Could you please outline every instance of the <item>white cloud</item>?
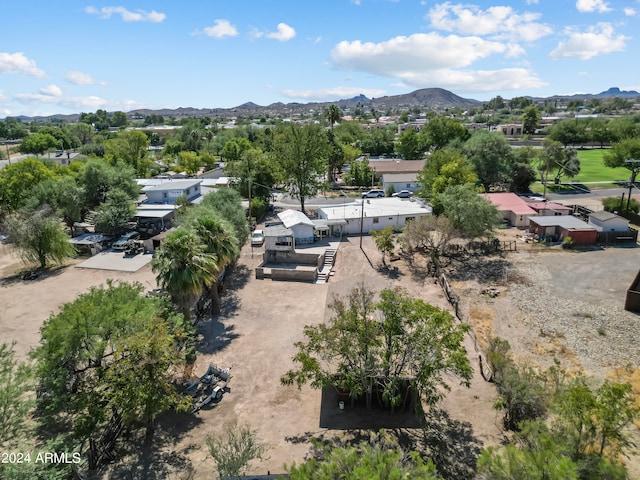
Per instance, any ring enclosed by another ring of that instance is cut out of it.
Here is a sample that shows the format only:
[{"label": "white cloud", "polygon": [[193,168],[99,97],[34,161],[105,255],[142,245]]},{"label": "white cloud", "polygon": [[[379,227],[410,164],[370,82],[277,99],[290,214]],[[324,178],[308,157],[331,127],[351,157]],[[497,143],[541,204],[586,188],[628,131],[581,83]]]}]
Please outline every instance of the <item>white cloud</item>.
[{"label": "white cloud", "polygon": [[62,92],[60,88],[54,84],[52,84],[48,86],[41,89],[40,88],[40,93],[44,95],[50,95],[48,96],[58,97],[62,96]]},{"label": "white cloud", "polygon": [[494,54],[504,54],[510,49],[505,44],[471,36],[463,37],[454,35],[444,36],[433,32],[425,34],[414,34],[407,37],[403,36],[395,37],[387,41],[378,43],[354,41],[353,42],[343,41],[336,45],[331,53],[331,59],[336,66],[344,69],[365,71],[371,73],[392,77],[401,77],[403,73],[424,70],[428,71],[444,68],[458,68],[467,66],[476,61]]},{"label": "white cloud", "polygon": [[266,38],[274,39],[283,42],[288,41],[295,37],[296,33],[295,29],[288,25],[284,23],[279,23],[277,26],[277,30],[278,31],[266,34]]},{"label": "white cloud", "polygon": [[78,71],[69,71],[65,77],[68,82],[77,85],[105,85],[106,82],[96,80],[95,78],[88,74],[83,73]]},{"label": "white cloud", "polygon": [[354,70],[396,79],[409,86],[420,88],[436,86],[464,91],[482,91],[533,88],[542,86],[546,84],[527,68],[508,68],[496,70],[469,70],[463,69],[478,61],[495,54],[501,54],[508,58],[520,55],[523,51],[519,46],[490,41],[477,37],[443,36],[432,32],[427,34],[415,34],[408,37],[396,37],[382,43],[341,42],[332,50],[331,57],[335,66],[347,70]]},{"label": "white cloud", "polygon": [[539,2],[539,0],[526,0],[526,3],[529,4],[538,4]]},{"label": "white cloud", "polygon": [[305,90],[285,89],[280,92],[287,97],[293,99],[309,101],[326,101],[338,99],[345,99],[352,98],[358,95],[362,94],[370,98],[380,97],[386,94],[385,90],[354,87],[338,87],[322,89],[311,89]]},{"label": "white cloud", "polygon": [[613,10],[609,7],[609,3],[602,0],[576,0],[576,7],[580,12],[585,13],[593,12],[604,13],[612,11]]},{"label": "white cloud", "polygon": [[216,19],[214,22],[214,26],[205,27],[203,31],[206,36],[217,38],[223,38],[229,36],[237,36],[238,32],[235,26],[231,24],[228,20],[224,19]]},{"label": "white cloud", "polygon": [[45,75],[44,71],[38,68],[35,61],[24,56],[24,53],[20,52],[13,53],[13,54],[5,52],[0,52],[0,74],[13,74],[20,73],[39,78],[44,77]]},{"label": "white cloud", "polygon": [[437,5],[430,9],[426,17],[430,20],[432,27],[441,30],[465,34],[508,38],[515,40],[534,41],[552,33],[552,29],[547,25],[536,22],[542,16],[538,13],[526,12],[518,15],[511,6],[494,6],[484,10],[475,5],[453,4],[449,2]]},{"label": "white cloud", "polygon": [[153,10],[149,12],[142,10],[137,10],[134,12],[130,11],[125,8],[120,6],[112,7],[103,7],[99,10],[92,6],[85,7],[85,13],[89,14],[96,15],[103,19],[109,19],[114,15],[119,15],[124,22],[144,22],[159,23],[165,20],[167,16],[163,13],[160,13]]},{"label": "white cloud", "polygon": [[587,60],[596,56],[625,50],[626,43],[630,38],[623,35],[615,35],[613,27],[610,23],[603,22],[596,25],[588,27],[586,32],[579,32],[569,26],[565,31],[568,39],[559,43],[558,46],[549,54],[553,58],[568,58],[577,57],[583,60]]},{"label": "white cloud", "polygon": [[637,11],[633,8],[628,7],[623,9],[625,15],[628,16],[635,16],[637,15]]},{"label": "white cloud", "polygon": [[61,97],[43,94],[15,94],[14,99],[23,104],[31,104],[35,103],[46,104],[53,104],[66,108],[87,109],[85,108],[93,109],[102,108],[106,106],[108,102],[101,98],[96,96],[76,97]]}]

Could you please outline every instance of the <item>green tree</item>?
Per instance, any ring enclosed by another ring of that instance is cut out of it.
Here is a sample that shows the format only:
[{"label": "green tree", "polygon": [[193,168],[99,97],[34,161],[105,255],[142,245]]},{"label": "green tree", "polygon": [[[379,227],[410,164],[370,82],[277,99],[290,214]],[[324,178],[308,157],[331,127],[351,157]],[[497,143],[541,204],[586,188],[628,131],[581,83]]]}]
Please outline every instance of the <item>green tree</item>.
[{"label": "green tree", "polygon": [[193,176],[197,174],[199,170],[201,165],[200,160],[198,156],[195,152],[190,152],[182,151],[178,153],[179,161],[179,165],[185,169],[185,173],[190,176]]},{"label": "green tree", "polygon": [[629,160],[640,160],[640,137],[620,140],[612,145],[610,150],[604,154],[603,159],[604,165],[611,168],[622,167],[629,169],[631,173],[631,177],[635,177],[635,174],[640,170],[640,162],[634,162]]},{"label": "green tree", "polygon": [[305,199],[316,195],[322,182],[322,177],[326,169],[326,157],[328,146],[327,138],[320,126],[313,124],[298,125],[293,122],[279,129],[274,139],[274,152],[279,163],[284,176],[283,181],[287,190],[291,196],[299,199],[301,209],[304,213]]},{"label": "green tree", "polygon": [[536,148],[525,146],[514,150],[514,160],[511,166],[511,171],[509,175],[509,190],[512,192],[528,192],[531,183],[535,181],[536,177],[536,173],[533,165],[537,156]]},{"label": "green tree", "polygon": [[222,154],[225,161],[231,163],[236,162],[240,162],[245,152],[252,148],[252,144],[248,139],[241,137],[236,137],[230,139],[225,143]]},{"label": "green tree", "polygon": [[441,193],[449,186],[468,184],[477,184],[478,178],[468,160],[463,156],[459,150],[453,149],[441,149],[435,151],[429,158],[429,160],[422,171],[418,175],[418,180],[421,186],[419,193],[422,197],[431,201],[435,213],[440,213],[442,209],[437,197]]},{"label": "green tree", "polygon": [[385,258],[387,254],[392,255],[395,245],[394,239],[395,237],[394,226],[388,226],[378,231],[371,231],[370,233],[374,239],[377,248],[382,254],[382,263],[386,266]]},{"label": "green tree", "polygon": [[110,125],[113,127],[126,127],[128,124],[128,119],[127,114],[121,111],[116,111],[111,114],[110,119]]},{"label": "green tree", "polygon": [[238,192],[232,189],[219,189],[218,191],[210,193],[204,196],[201,204],[210,207],[215,211],[224,219],[230,222],[233,226],[238,245],[243,245],[246,241],[250,233],[247,217],[244,209],[242,205],[242,198]]},{"label": "green tree", "polygon": [[164,241],[156,252],[151,262],[152,270],[156,275],[157,282],[171,297],[175,305],[179,307],[185,318],[191,319],[191,308],[193,304],[200,296],[204,290],[210,286],[213,280],[212,272],[217,268],[217,260],[214,255],[206,252],[206,246],[193,230],[185,228],[179,228],[173,232],[167,235]]},{"label": "green tree", "polygon": [[86,205],[87,209],[93,209],[105,201],[110,190],[117,189],[126,192],[130,199],[136,199],[140,190],[135,181],[135,172],[132,167],[121,163],[115,165],[111,165],[101,159],[89,159],[82,170],[78,173],[78,184],[84,188],[86,195]]},{"label": "green tree", "polygon": [[16,361],[13,346],[2,342],[0,346],[0,445],[8,446],[10,441],[15,444],[15,439],[23,432],[28,419],[27,415],[34,403],[29,394],[33,386],[31,371],[27,364]]},{"label": "green tree", "polygon": [[184,363],[188,345],[193,332],[182,316],[173,312],[164,298],[142,296],[142,284],[114,283],[109,281],[107,286],[93,287],[74,301],[64,305],[59,313],[50,317],[42,326],[40,346],[33,351],[39,387],[44,394],[38,398],[44,421],[59,428],[64,427],[80,442],[92,435],[98,435],[114,413],[121,415],[126,427],[137,421],[146,421],[149,428],[154,415],[170,406],[185,408],[173,382],[174,378],[173,368]]},{"label": "green tree", "polygon": [[314,443],[316,452],[314,456],[300,465],[293,465],[286,469],[291,480],[332,480],[338,478],[358,480],[378,480],[399,479],[436,480],[440,478],[437,474],[435,465],[430,461],[424,462],[417,451],[407,453],[391,440],[384,438],[380,440],[375,440],[371,442],[362,442],[356,445],[342,446],[322,445],[318,442]]},{"label": "green tree", "polygon": [[40,182],[54,177],[53,171],[46,167],[41,161],[31,158],[27,158],[20,162],[15,163],[6,166],[0,170],[0,209],[6,212],[12,212],[26,205],[27,199],[31,196],[34,189]]},{"label": "green tree", "polygon": [[207,435],[206,441],[210,455],[216,463],[216,467],[220,478],[240,479],[248,469],[251,461],[257,459],[264,460],[268,446],[259,440],[255,431],[251,430],[248,426],[227,426],[223,429],[225,433],[218,436]]},{"label": "green tree", "polygon": [[470,238],[483,237],[490,237],[498,223],[500,218],[496,207],[491,204],[477,193],[472,185],[456,185],[448,187],[438,196],[439,200],[442,205],[443,213],[450,221],[453,227],[460,232],[462,236]]},{"label": "green tree", "polygon": [[234,232],[233,227],[229,222],[219,217],[215,212],[205,208],[198,208],[191,212],[191,219],[187,221],[187,225],[193,229],[205,246],[205,251],[215,259],[215,265],[211,271],[211,276],[210,287],[212,299],[212,313],[216,314],[220,313],[220,307],[218,291],[220,286],[218,280],[220,274],[226,266],[235,260],[240,252],[240,248]]},{"label": "green tree", "polygon": [[486,192],[488,192],[492,185],[508,183],[508,178],[514,158],[512,148],[508,143],[504,135],[496,132],[480,131],[474,134],[464,145],[463,152],[467,157],[473,166],[476,173]]},{"label": "green tree", "polygon": [[151,162],[147,155],[148,151],[149,141],[144,132],[136,130],[121,131],[116,138],[110,139],[105,142],[105,159],[114,165],[122,162],[132,167],[137,175],[144,178],[148,176]]},{"label": "green tree", "polygon": [[46,133],[35,133],[24,138],[19,147],[19,151],[24,154],[30,154],[41,155],[50,149],[59,148],[61,145],[60,141],[50,134]]},{"label": "green tree", "polygon": [[582,145],[588,141],[588,135],[586,131],[587,122],[574,119],[566,119],[555,124],[551,127],[548,136],[552,140],[560,142],[565,147]]},{"label": "green tree", "polygon": [[343,178],[346,184],[352,186],[362,186],[364,187],[372,185],[375,173],[373,169],[370,165],[369,160],[365,157],[360,157],[352,160],[349,164],[349,171],[344,174]]},{"label": "green tree", "polygon": [[59,264],[64,262],[67,258],[75,256],[75,248],[68,242],[69,238],[64,232],[59,220],[54,214],[50,207],[44,206],[34,211],[28,210],[21,210],[9,216],[5,223],[6,229],[14,245],[19,252],[22,259],[25,263],[37,262],[40,268],[45,268],[48,262]]},{"label": "green tree", "polygon": [[98,206],[95,217],[95,227],[96,231],[107,235],[118,235],[124,233],[127,228],[127,223],[132,219],[135,214],[136,208],[130,197],[123,191],[117,188],[113,188],[107,193],[105,202]]},{"label": "green tree", "polygon": [[468,129],[457,120],[442,116],[438,116],[429,120],[425,126],[420,130],[420,136],[424,138],[423,142],[426,148],[435,151],[444,148],[455,141],[465,142],[471,135]]},{"label": "green tree", "polygon": [[418,134],[415,129],[410,127],[400,134],[395,148],[402,158],[410,160],[422,158],[423,147]]},{"label": "green tree", "polygon": [[45,205],[49,205],[63,220],[69,230],[71,230],[75,222],[81,222],[86,204],[84,188],[78,185],[72,176],[63,176],[45,180],[37,184],[33,190],[32,195],[28,201],[28,208],[36,208]]},{"label": "green tree", "polygon": [[535,134],[541,119],[541,116],[537,107],[533,105],[528,105],[525,109],[524,113],[522,114],[523,132],[526,135],[531,135]]},{"label": "green tree", "polygon": [[401,405],[407,392],[401,387],[402,379],[411,378],[412,387],[417,391],[421,400],[429,405],[435,404],[443,395],[442,391],[449,388],[443,378],[457,377],[467,386],[472,373],[462,342],[468,327],[457,324],[449,313],[411,297],[402,289],[386,289],[381,292],[379,304],[373,304],[373,292],[361,286],[352,290],[347,299],[335,297],[331,307],[335,314],[328,323],[304,327],[306,341],[296,343],[298,352],[292,360],[300,367],[286,373],[281,380],[284,384],[302,385],[309,382],[313,388],[332,386],[345,391],[354,399],[364,395],[370,407],[374,390],[381,394],[384,402],[394,408]]}]

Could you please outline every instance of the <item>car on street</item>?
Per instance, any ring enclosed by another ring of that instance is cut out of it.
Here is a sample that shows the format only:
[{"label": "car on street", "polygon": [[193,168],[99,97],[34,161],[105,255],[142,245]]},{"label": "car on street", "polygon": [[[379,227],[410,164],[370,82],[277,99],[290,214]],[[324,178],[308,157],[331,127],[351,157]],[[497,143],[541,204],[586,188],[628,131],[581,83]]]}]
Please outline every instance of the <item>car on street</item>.
[{"label": "car on street", "polygon": [[401,190],[401,191],[393,193],[392,196],[394,197],[405,198],[409,198],[413,196],[413,192],[412,192],[408,190]]},{"label": "car on street", "polygon": [[264,243],[265,239],[264,234],[262,230],[255,230],[252,232],[251,239],[251,246],[254,247],[261,247]]},{"label": "car on street", "polygon": [[386,193],[382,190],[378,189],[373,189],[368,191],[361,194],[362,198],[369,198],[384,197]]},{"label": "car on street", "polygon": [[112,248],[116,250],[125,250],[129,241],[138,239],[140,235],[137,231],[131,231],[124,234],[120,237],[113,243]]}]

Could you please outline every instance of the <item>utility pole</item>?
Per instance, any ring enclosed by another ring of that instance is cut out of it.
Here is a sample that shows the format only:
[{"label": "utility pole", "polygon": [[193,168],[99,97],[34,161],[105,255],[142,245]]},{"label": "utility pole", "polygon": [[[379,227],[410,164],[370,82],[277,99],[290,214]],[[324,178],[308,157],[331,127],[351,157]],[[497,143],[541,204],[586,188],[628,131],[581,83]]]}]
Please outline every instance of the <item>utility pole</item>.
[{"label": "utility pole", "polygon": [[631,171],[631,175],[629,185],[629,191],[627,201],[626,213],[629,214],[631,197],[632,189],[634,186],[637,173],[638,173],[637,168],[637,164],[640,163],[640,160],[636,159],[627,159],[623,162],[630,164],[633,164]]},{"label": "utility pole", "polygon": [[365,199],[363,196],[362,201],[361,209],[360,234],[360,249],[362,250],[363,230],[364,209],[364,205]]}]

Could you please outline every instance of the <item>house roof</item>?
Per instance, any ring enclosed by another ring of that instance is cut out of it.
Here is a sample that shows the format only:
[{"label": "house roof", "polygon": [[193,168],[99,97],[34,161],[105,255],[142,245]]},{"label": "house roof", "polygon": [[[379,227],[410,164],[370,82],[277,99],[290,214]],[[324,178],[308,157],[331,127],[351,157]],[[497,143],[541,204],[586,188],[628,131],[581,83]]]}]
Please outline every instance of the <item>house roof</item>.
[{"label": "house roof", "polygon": [[612,220],[621,219],[627,222],[629,221],[620,216],[603,210],[603,211],[596,212],[589,214],[589,219],[595,219],[603,223],[607,222]]},{"label": "house roof", "polygon": [[392,173],[418,173],[424,169],[426,162],[425,160],[370,160],[369,165],[377,174]]},{"label": "house roof", "polygon": [[416,182],[418,174],[416,173],[386,173],[382,175],[383,179],[383,182],[387,183],[400,182]]},{"label": "house roof", "polygon": [[294,234],[292,230],[279,225],[276,226],[266,227],[263,230],[265,237],[274,237],[293,236]]},{"label": "house roof", "polygon": [[537,216],[530,218],[530,222],[540,226],[549,227],[556,226],[570,230],[596,230],[593,226],[571,215],[557,215],[555,216]]},{"label": "house roof", "polygon": [[[364,203],[364,217],[378,217],[402,215],[415,216],[430,215],[432,212],[431,207],[423,205],[414,199],[405,199],[394,197],[386,197],[367,200]],[[363,202],[357,201],[352,203],[336,206],[328,206],[319,208],[330,224],[337,219],[359,219],[363,214],[362,208]]]},{"label": "house roof", "polygon": [[517,215],[537,215],[537,213],[534,209],[530,207],[526,201],[514,193],[508,193],[490,193],[482,194],[482,196],[495,206],[500,211],[510,211]]},{"label": "house roof", "polygon": [[183,190],[185,190],[194,186],[202,183],[202,180],[198,179],[190,179],[188,180],[171,180],[163,182],[159,184],[147,186],[142,189],[146,192],[153,191]]},{"label": "house roof", "polygon": [[91,233],[87,233],[69,239],[70,243],[78,245],[91,245],[109,240],[114,238],[110,236],[106,236],[99,234]]},{"label": "house roof", "polygon": [[540,210],[545,210],[566,211],[572,211],[572,208],[568,206],[552,202],[528,202],[528,206],[532,208],[537,211]]},{"label": "house roof", "polygon": [[296,210],[289,209],[282,212],[278,213],[278,216],[283,223],[286,228],[289,228],[293,226],[303,224],[301,225],[313,226],[313,222],[303,213]]}]

